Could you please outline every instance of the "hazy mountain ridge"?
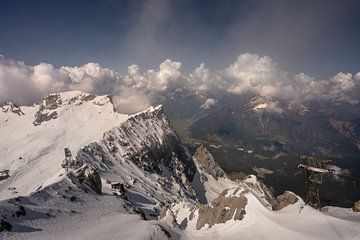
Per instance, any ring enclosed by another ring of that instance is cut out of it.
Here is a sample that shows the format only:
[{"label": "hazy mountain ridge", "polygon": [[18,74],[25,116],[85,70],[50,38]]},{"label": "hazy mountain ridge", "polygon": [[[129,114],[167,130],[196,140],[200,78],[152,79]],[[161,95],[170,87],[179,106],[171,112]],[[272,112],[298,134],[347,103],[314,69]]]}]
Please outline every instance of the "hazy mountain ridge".
[{"label": "hazy mountain ridge", "polygon": [[[228,174],[244,172],[254,174],[263,177],[262,173],[258,174],[258,169],[266,169],[265,182],[279,194],[289,189],[304,197],[303,180],[305,176],[297,167],[300,155],[314,155],[333,160],[333,164],[351,174],[339,176],[327,176],[325,180],[323,200],[330,204],[341,206],[349,206],[360,197],[360,178],[359,171],[360,167],[359,158],[360,154],[359,145],[359,122],[360,114],[358,104],[354,105],[342,102],[320,101],[310,101],[301,103],[293,103],[279,100],[275,101],[251,94],[245,94],[237,96],[213,94],[204,92],[181,92],[170,94],[162,99],[165,107],[165,112],[186,145],[195,153],[194,145],[202,144],[209,148],[219,164]],[[208,98],[215,98],[217,103],[207,110],[201,107]],[[342,192],[337,196],[333,191]]]}]

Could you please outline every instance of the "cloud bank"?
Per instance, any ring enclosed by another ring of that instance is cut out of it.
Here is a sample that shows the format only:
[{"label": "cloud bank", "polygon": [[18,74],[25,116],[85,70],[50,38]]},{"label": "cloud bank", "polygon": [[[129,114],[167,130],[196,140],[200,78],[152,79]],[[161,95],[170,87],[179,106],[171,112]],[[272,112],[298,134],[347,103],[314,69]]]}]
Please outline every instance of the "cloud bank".
[{"label": "cloud bank", "polygon": [[[317,79],[304,73],[291,76],[279,67],[270,57],[247,53],[239,55],[235,62],[231,63],[226,69],[209,70],[203,63],[190,74],[185,74],[182,70],[182,63],[168,59],[161,63],[158,69],[152,69],[143,71],[136,65],[129,66],[127,74],[121,74],[111,69],[103,67],[97,63],[90,63],[77,67],[64,66],[57,68],[48,63],[40,63],[34,66],[30,66],[23,62],[5,58],[0,55],[0,93],[1,101],[13,101],[19,104],[31,104],[52,92],[72,90],[78,90],[95,94],[110,94],[117,109],[122,112],[130,113],[139,111],[151,105],[156,96],[179,89],[194,91],[240,95],[246,93],[252,93],[272,101],[283,100],[290,102],[305,103],[311,101],[320,101],[347,102],[351,104],[359,104],[360,88],[360,72],[354,74],[341,72],[326,80]],[[208,98],[202,107],[206,109],[215,105],[217,100]]]}]

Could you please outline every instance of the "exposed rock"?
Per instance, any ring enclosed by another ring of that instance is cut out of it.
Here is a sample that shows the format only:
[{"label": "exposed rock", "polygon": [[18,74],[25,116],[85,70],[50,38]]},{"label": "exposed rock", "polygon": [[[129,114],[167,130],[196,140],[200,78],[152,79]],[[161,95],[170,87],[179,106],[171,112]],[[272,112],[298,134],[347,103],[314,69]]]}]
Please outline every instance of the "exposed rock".
[{"label": "exposed rock", "polygon": [[2,110],[4,113],[11,112],[20,116],[22,115],[26,115],[22,112],[21,108],[14,103],[12,102],[7,102],[5,103],[1,105],[0,105]]},{"label": "exposed rock", "polygon": [[120,161],[130,161],[146,172],[162,175],[166,171],[162,179],[164,184],[159,183],[167,191],[172,191],[172,184],[168,184],[174,181],[183,187],[179,193],[179,195],[185,194],[194,199],[195,193],[189,183],[192,181],[196,171],[196,168],[192,159],[187,153],[175,131],[171,128],[161,106],[154,108],[149,108],[148,110],[132,116],[118,127],[111,130],[103,134],[103,141],[96,143],[91,143],[80,150],[76,157],[77,161],[85,163],[96,167],[100,172],[105,171],[114,164],[111,159],[114,157]]},{"label": "exposed rock", "polygon": [[80,161],[77,160],[79,159],[74,159],[72,156],[71,152],[69,148],[64,148],[64,151],[65,157],[62,164],[62,167],[66,169],[67,172],[69,168],[70,169],[76,169],[82,166],[84,164]]},{"label": "exposed rock", "polygon": [[49,121],[53,119],[55,119],[59,116],[58,115],[56,111],[49,113],[43,113],[38,111],[35,115],[35,120],[33,121],[33,125],[35,126],[42,125],[40,124],[46,121]]},{"label": "exposed rock", "polygon": [[295,204],[298,200],[297,196],[291,192],[287,191],[282,194],[276,197],[276,199],[273,204],[272,208],[274,209],[272,210],[280,210],[290,205]]},{"label": "exposed rock", "polygon": [[222,194],[211,202],[212,203],[207,205],[199,207],[199,216],[196,225],[197,230],[201,229],[206,224],[208,224],[210,229],[214,224],[224,223],[231,219],[238,220],[242,220],[245,214],[246,214],[245,207],[247,204],[247,199],[244,195],[240,194],[237,196],[226,197],[227,191],[225,190]]},{"label": "exposed rock", "polygon": [[102,184],[100,176],[97,172],[95,168],[91,166],[84,164],[84,165],[75,171],[75,175],[79,180],[79,182],[86,185],[92,189],[94,191],[99,194],[103,193],[102,192]]},{"label": "exposed rock", "polygon": [[325,213],[329,211],[329,208],[327,207],[321,207],[320,211]]},{"label": "exposed rock", "polygon": [[87,94],[81,97],[82,102],[83,101],[91,101],[95,99],[97,97],[95,95]]},{"label": "exposed rock", "polygon": [[41,125],[42,122],[53,120],[51,119],[56,119],[58,116],[57,112],[52,110],[54,110],[58,108],[62,103],[62,102],[60,94],[50,94],[48,97],[44,98],[41,104],[40,105],[39,109],[35,115],[35,120],[33,121],[33,125],[36,126]]},{"label": "exposed rock", "polygon": [[9,170],[2,170],[4,171],[0,171],[0,181],[6,179],[10,177],[9,172]]},{"label": "exposed rock", "polygon": [[16,214],[17,217],[24,216],[26,215],[26,211],[24,207],[21,205],[20,205],[18,210],[17,210],[15,214]]},{"label": "exposed rock", "polygon": [[43,111],[43,109],[52,110],[57,109],[62,103],[61,97],[60,94],[51,94],[44,98],[42,103],[40,107]]},{"label": "exposed rock", "polygon": [[360,212],[360,200],[359,200],[355,202],[353,208],[352,208],[354,212]]},{"label": "exposed rock", "polygon": [[219,180],[217,179],[225,176],[225,172],[220,168],[207,148],[202,145],[196,150],[196,151],[194,155],[195,160],[198,164],[201,170],[211,175],[214,179]]},{"label": "exposed rock", "polygon": [[249,190],[250,190],[257,195],[259,199],[264,205],[270,209],[272,209],[272,207],[275,203],[276,200],[272,193],[262,181],[258,178],[252,175],[248,175],[248,176],[244,181],[244,183],[248,186]]},{"label": "exposed rock", "polygon": [[169,205],[167,203],[166,205],[161,207],[160,212],[160,216],[159,214],[160,219],[164,219],[166,216],[166,214],[169,209]]},{"label": "exposed rock", "polygon": [[0,232],[5,231],[3,230],[10,231],[12,230],[12,225],[6,221],[2,219],[0,222]]},{"label": "exposed rock", "polygon": [[269,175],[274,173],[275,172],[271,170],[266,168],[258,167],[254,167],[253,170],[257,173],[257,177],[264,178],[265,178],[265,175]]},{"label": "exposed rock", "polygon": [[228,176],[230,180],[235,181],[241,181],[246,179],[247,178],[247,174],[243,172],[230,172],[232,173],[228,173],[227,176]]}]

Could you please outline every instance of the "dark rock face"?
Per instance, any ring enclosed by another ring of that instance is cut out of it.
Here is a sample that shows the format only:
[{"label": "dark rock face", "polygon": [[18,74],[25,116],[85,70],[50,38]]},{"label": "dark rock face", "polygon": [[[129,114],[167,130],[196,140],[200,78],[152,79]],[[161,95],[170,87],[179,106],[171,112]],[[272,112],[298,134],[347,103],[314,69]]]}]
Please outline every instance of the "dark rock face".
[{"label": "dark rock face", "polygon": [[97,97],[94,95],[89,94],[82,96],[81,100],[84,101],[91,101],[95,99]]},{"label": "dark rock face", "polygon": [[9,172],[9,170],[2,170],[4,171],[0,171],[0,181],[6,179],[10,177]]},{"label": "dark rock face", "polygon": [[73,170],[78,168],[82,166],[83,164],[82,162],[78,162],[77,159],[73,159],[71,152],[69,148],[64,148],[64,151],[65,157],[62,164],[62,167],[66,169],[67,172],[69,169],[73,169]]},{"label": "dark rock face", "polygon": [[196,170],[194,163],[186,151],[177,135],[171,127],[160,106],[154,109],[140,113],[131,117],[117,128],[115,128],[108,132],[104,133],[102,142],[92,143],[82,148],[78,153],[76,157],[77,161],[95,166],[101,171],[105,171],[114,164],[109,158],[114,158],[120,161],[130,161],[146,172],[162,175],[164,167],[170,172],[175,181],[188,190],[186,193],[193,194],[189,183],[193,180]]},{"label": "dark rock face", "polygon": [[12,225],[6,221],[2,219],[0,222],[0,232],[5,231],[3,230],[10,231],[12,230]]},{"label": "dark rock face", "polygon": [[355,202],[353,208],[352,208],[354,212],[360,212],[360,200],[359,200]]},{"label": "dark rock face", "polygon": [[211,175],[214,179],[218,180],[218,178],[225,177],[225,173],[219,166],[215,161],[213,157],[206,147],[202,146],[200,146],[196,151],[194,156],[195,160],[199,165],[200,168],[205,172]]},{"label": "dark rock face", "polygon": [[274,201],[273,206],[272,205],[273,210],[280,210],[290,205],[295,204],[298,200],[298,198],[292,193],[287,191],[282,194],[276,197],[276,200]]},{"label": "dark rock face", "polygon": [[216,224],[224,223],[231,219],[238,220],[242,220],[246,213],[245,208],[247,204],[247,198],[242,195],[236,196],[226,197],[227,191],[225,190],[221,195],[212,201],[210,205],[201,206],[199,209],[199,215],[196,226],[197,231],[207,224],[211,227]]},{"label": "dark rock face", "polygon": [[41,105],[42,110],[45,109],[50,110],[54,110],[58,108],[62,103],[61,97],[60,94],[50,94],[49,96],[44,99],[43,98],[43,103]]},{"label": "dark rock face", "polygon": [[48,97],[44,98],[42,103],[38,111],[35,115],[35,120],[34,120],[32,125],[37,126],[46,121],[49,121],[58,117],[58,115],[56,111],[50,111],[57,109],[62,103],[61,96],[58,94],[50,94]]},{"label": "dark rock face", "polygon": [[58,116],[57,112],[55,111],[49,114],[50,113],[43,113],[38,111],[35,116],[35,120],[33,121],[33,125],[35,126],[42,125],[40,124],[46,121],[49,121],[53,119],[56,119]]},{"label": "dark rock face", "polygon": [[26,211],[24,207],[25,206],[20,205],[18,210],[17,210],[15,214],[16,214],[17,217],[24,216],[26,215]]},{"label": "dark rock face", "polygon": [[100,175],[99,175],[94,167],[84,164],[84,165],[75,171],[75,175],[78,179],[80,183],[85,185],[97,193],[100,194],[102,193],[102,184]]},{"label": "dark rock face", "polygon": [[4,113],[11,112],[20,116],[22,115],[26,115],[22,112],[21,108],[14,103],[12,102],[7,102],[1,105],[0,106],[2,110]]}]

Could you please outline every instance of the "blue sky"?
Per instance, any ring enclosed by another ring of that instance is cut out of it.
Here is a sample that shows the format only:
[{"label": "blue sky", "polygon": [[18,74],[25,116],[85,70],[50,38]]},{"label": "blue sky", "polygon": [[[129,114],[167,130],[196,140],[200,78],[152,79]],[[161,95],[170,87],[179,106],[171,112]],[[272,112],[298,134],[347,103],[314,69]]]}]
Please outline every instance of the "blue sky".
[{"label": "blue sky", "polygon": [[211,68],[224,68],[234,61],[239,54],[246,52],[269,56],[291,74],[304,72],[320,78],[326,78],[340,71],[356,73],[360,68],[360,6],[359,1],[343,0],[276,1],[260,0],[225,0],[221,1],[189,0],[179,0],[117,1],[113,0],[91,1],[78,0],[52,1],[39,0],[35,1],[0,0],[0,53],[7,58],[22,60],[31,65],[46,61],[57,67],[64,65],[81,65],[88,62],[97,62],[104,66],[112,68],[122,72],[126,71],[128,65],[137,64],[143,68],[155,68],[167,58],[182,62],[185,71],[191,71],[203,62]]}]

